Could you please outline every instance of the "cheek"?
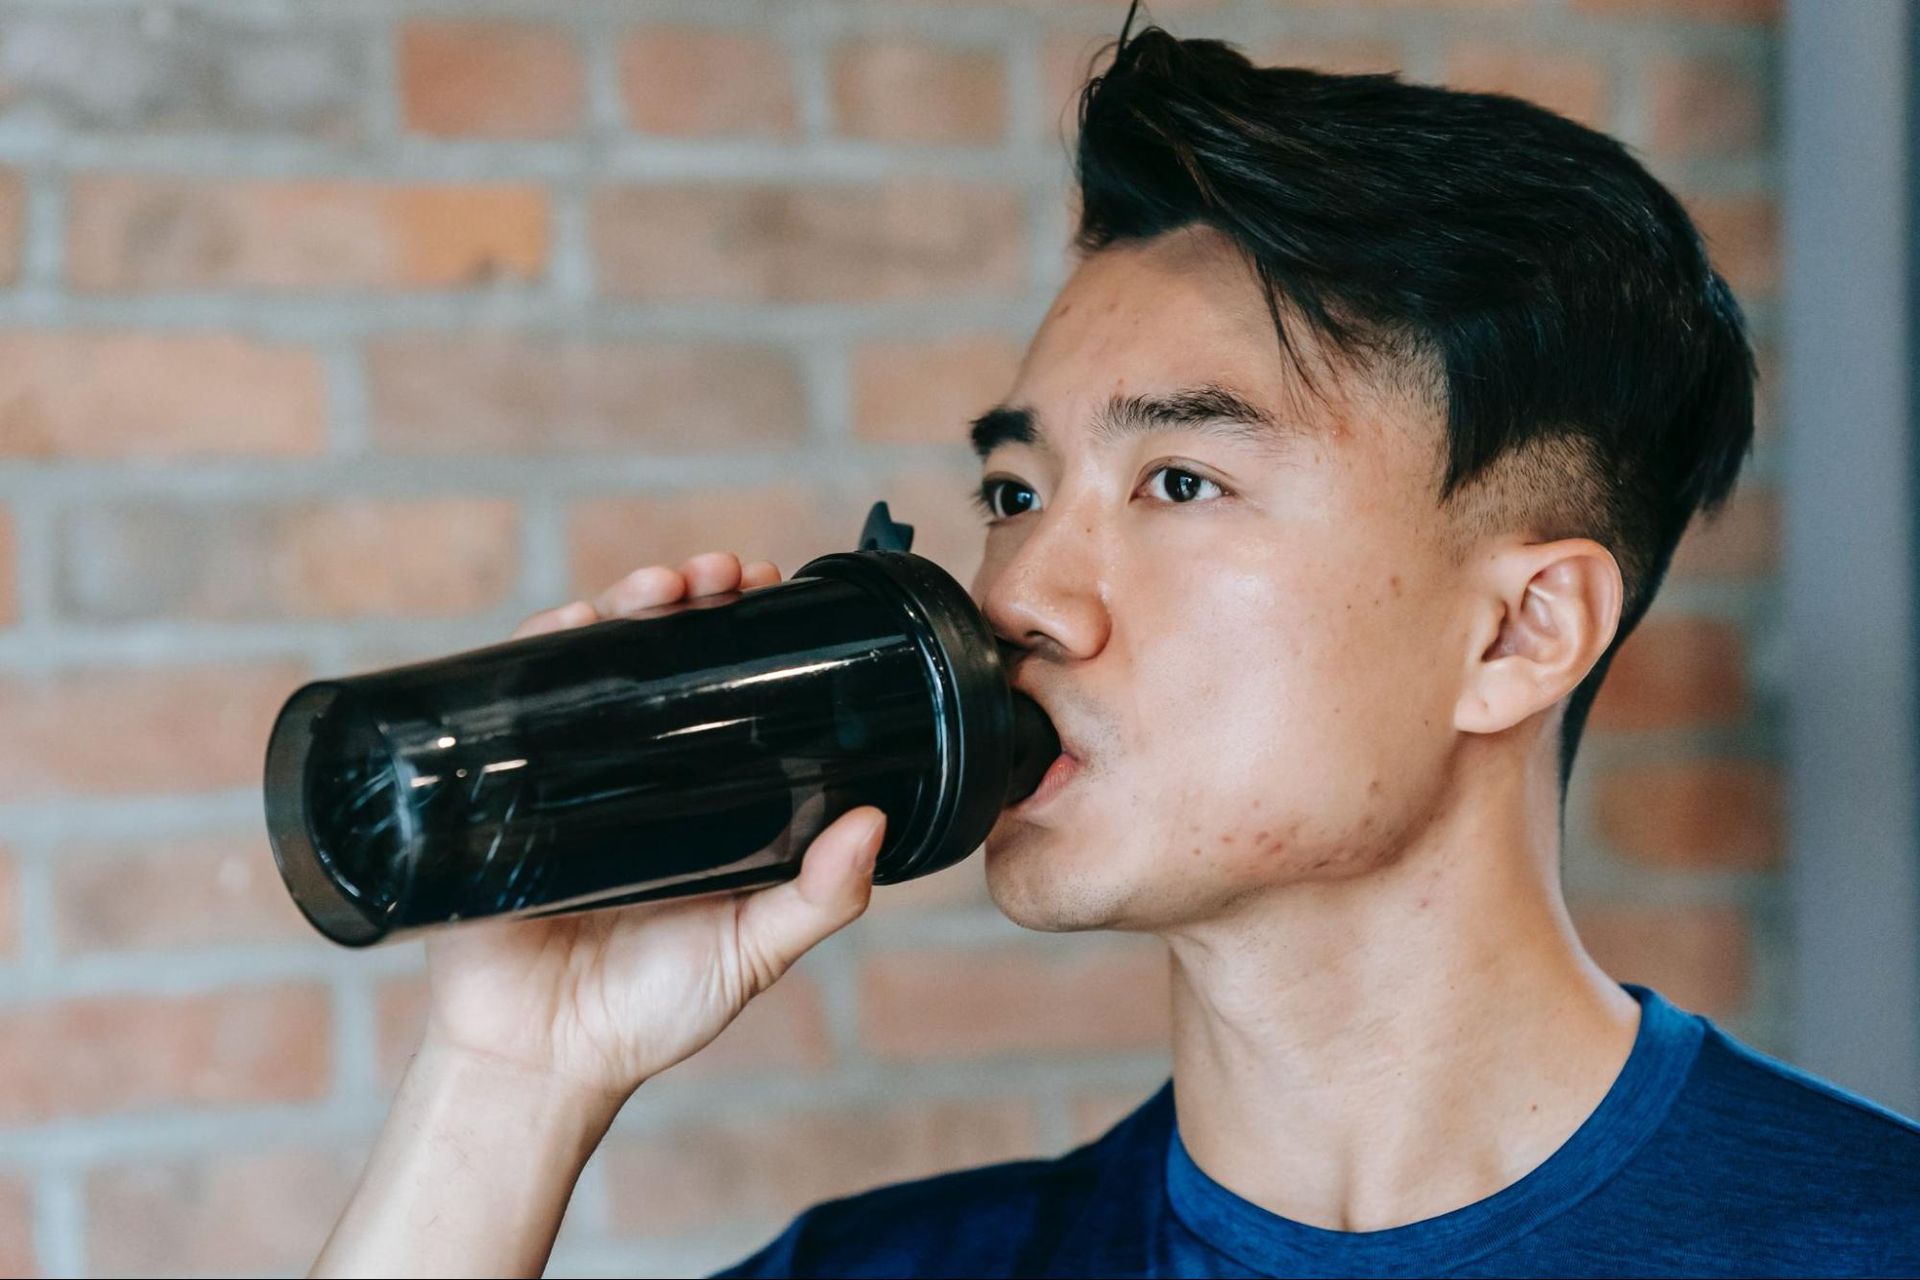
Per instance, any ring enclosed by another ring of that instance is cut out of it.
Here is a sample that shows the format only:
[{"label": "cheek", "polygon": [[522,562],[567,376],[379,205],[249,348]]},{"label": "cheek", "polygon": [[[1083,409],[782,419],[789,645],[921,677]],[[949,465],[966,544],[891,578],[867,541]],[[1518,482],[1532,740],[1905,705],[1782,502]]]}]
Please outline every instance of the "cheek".
[{"label": "cheek", "polygon": [[1130,790],[1168,801],[1136,814],[1154,827],[1175,864],[1251,880],[1270,877],[1275,870],[1334,873],[1365,861],[1392,832],[1398,779],[1420,773],[1416,759],[1435,730],[1423,691],[1433,684],[1432,645],[1417,640],[1424,622],[1406,584],[1387,574],[1373,591],[1353,590],[1354,575],[1330,570],[1282,577],[1270,572],[1225,578],[1193,601],[1196,626],[1159,648],[1164,658],[1140,666],[1152,702],[1134,709],[1154,741]]}]

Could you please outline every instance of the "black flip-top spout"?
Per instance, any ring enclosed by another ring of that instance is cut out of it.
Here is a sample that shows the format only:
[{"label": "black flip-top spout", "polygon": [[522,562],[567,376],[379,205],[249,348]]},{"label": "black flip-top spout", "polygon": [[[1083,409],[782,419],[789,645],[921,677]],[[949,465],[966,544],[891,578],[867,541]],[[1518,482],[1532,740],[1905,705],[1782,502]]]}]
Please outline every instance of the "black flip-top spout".
[{"label": "black flip-top spout", "polygon": [[865,522],[857,549],[863,551],[910,551],[914,532],[913,526],[896,522],[892,519],[886,501],[873,503]]}]

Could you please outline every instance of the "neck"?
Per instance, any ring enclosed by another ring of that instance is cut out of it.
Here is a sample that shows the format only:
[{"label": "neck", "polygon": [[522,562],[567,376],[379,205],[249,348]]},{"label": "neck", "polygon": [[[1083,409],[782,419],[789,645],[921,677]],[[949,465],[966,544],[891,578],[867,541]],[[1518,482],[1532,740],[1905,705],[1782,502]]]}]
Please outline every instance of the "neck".
[{"label": "neck", "polygon": [[1175,1097],[1182,1139],[1199,1167],[1244,1198],[1296,1221],[1337,1230],[1376,1230],[1432,1217],[1491,1195],[1541,1163],[1592,1113],[1624,1063],[1637,1030],[1638,1004],[1584,955],[1567,915],[1558,885],[1558,796],[1532,769],[1478,769],[1479,795],[1450,804],[1388,866],[1347,880],[1290,885],[1197,927],[1172,934]]}]

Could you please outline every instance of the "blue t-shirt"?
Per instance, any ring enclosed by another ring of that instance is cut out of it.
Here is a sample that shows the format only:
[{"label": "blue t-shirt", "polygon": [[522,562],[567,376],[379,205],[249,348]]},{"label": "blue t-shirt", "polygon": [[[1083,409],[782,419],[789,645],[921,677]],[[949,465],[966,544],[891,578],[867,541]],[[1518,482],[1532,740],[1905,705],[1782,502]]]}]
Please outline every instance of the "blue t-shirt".
[{"label": "blue t-shirt", "polygon": [[1643,1005],[1639,1030],[1625,1066],[1593,1113],[1547,1161],[1486,1199],[1435,1217],[1378,1231],[1345,1232],[1310,1226],[1266,1211],[1214,1182],[1190,1160],[1177,1132],[1170,1083],[1098,1140],[1055,1159],[1005,1163],[886,1187],[808,1209],[768,1246],[721,1276],[926,1276],[1669,1275],[1920,1275],[1920,1125],[1758,1052],[1644,987],[1622,984]]}]

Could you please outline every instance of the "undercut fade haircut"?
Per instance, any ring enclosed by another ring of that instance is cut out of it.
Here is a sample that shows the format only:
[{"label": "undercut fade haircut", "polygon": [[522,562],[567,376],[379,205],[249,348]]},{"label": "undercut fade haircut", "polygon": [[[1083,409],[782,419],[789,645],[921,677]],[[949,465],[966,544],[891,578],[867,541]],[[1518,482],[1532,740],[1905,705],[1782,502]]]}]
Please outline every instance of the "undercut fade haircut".
[{"label": "undercut fade haircut", "polygon": [[1752,445],[1755,362],[1740,308],[1679,201],[1614,139],[1517,98],[1404,83],[1395,74],[1337,75],[1290,67],[1260,67],[1220,40],[1179,39],[1151,24],[1117,44],[1111,65],[1080,92],[1077,173],[1082,208],[1074,245],[1085,253],[1199,224],[1225,234],[1249,260],[1265,290],[1280,346],[1311,386],[1292,324],[1306,324],[1316,345],[1400,387],[1417,387],[1445,422],[1436,460],[1437,500],[1462,552],[1479,536],[1514,530],[1540,538],[1591,537],[1616,558],[1625,592],[1615,639],[1567,700],[1559,747],[1562,800],[1590,705],[1618,649],[1647,611],[1691,518],[1722,506]]}]

